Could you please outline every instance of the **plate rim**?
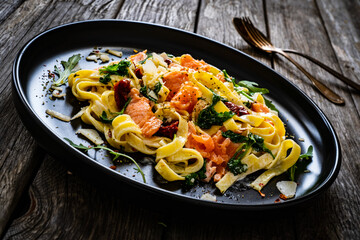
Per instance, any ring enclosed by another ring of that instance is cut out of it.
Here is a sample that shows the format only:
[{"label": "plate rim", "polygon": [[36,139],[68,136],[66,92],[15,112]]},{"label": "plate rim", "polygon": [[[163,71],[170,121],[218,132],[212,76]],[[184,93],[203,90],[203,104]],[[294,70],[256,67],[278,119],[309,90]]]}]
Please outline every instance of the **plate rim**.
[{"label": "plate rim", "polygon": [[[67,142],[59,137],[57,134],[50,130],[30,105],[21,86],[19,72],[19,64],[23,55],[30,46],[34,42],[39,38],[51,32],[74,25],[85,24],[95,22],[118,22],[144,25],[145,26],[155,27],[190,35],[193,37],[202,39],[229,49],[260,65],[266,69],[284,80],[297,90],[308,103],[314,108],[321,118],[327,129],[331,135],[334,142],[335,148],[334,165],[325,179],[313,190],[309,193],[280,203],[256,204],[236,204],[224,202],[216,202],[206,201],[193,197],[180,194],[175,192],[139,182],[135,180],[129,179],[97,162],[92,158],[77,149],[72,148],[74,155],[80,160],[97,168],[103,174],[109,175],[131,185],[152,193],[155,192],[170,198],[174,197],[178,200],[191,204],[235,210],[259,210],[291,207],[308,201],[313,199],[328,188],[335,180],[340,170],[341,164],[341,148],[338,137],[331,123],[323,112],[312,99],[309,98],[299,87],[276,71],[253,57],[233,47],[199,34],[169,26],[159,24],[140,21],[123,20],[115,19],[94,19],[68,23],[56,26],[39,33],[26,42],[17,54],[13,64],[12,73],[13,97],[17,111],[20,116],[23,123],[31,134],[41,146],[40,141],[30,130],[23,118],[20,108],[30,114],[39,127],[60,144],[60,148],[71,148]],[[21,106],[15,103],[21,103]],[[47,151],[51,156],[51,153]]]}]

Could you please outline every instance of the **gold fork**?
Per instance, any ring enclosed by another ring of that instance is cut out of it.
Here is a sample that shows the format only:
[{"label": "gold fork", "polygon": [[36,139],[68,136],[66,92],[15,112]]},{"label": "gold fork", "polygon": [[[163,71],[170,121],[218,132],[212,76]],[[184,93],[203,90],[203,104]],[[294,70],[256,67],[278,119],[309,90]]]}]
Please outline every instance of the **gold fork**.
[{"label": "gold fork", "polygon": [[252,46],[269,53],[273,52],[281,54],[291,62],[308,77],[316,88],[328,99],[332,102],[336,104],[342,104],[345,102],[344,99],[330,89],[314,77],[308,72],[298,63],[286,53],[281,49],[274,46],[259,30],[255,28],[251,21],[247,16],[243,18],[234,18],[233,22],[236,28],[239,33],[244,39],[247,42]]}]

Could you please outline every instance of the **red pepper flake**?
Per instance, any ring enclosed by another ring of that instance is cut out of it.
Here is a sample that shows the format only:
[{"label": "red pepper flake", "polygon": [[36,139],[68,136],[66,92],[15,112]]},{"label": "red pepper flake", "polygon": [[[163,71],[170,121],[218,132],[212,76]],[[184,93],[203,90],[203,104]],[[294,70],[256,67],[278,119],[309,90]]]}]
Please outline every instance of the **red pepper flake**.
[{"label": "red pepper flake", "polygon": [[112,169],[113,170],[117,169],[116,168],[116,166],[113,165],[109,167]]},{"label": "red pepper flake", "polygon": [[281,200],[278,198],[273,202],[276,203],[280,203]]},{"label": "red pepper flake", "polygon": [[289,199],[283,194],[280,194],[279,197],[284,200],[285,200]]},{"label": "red pepper flake", "polygon": [[266,195],[259,190],[260,191],[258,191],[262,198],[263,196],[263,199]]},{"label": "red pepper flake", "polygon": [[109,128],[108,135],[109,136],[107,137],[112,138],[112,132]]},{"label": "red pepper flake", "polygon": [[259,183],[259,186],[262,187],[265,185],[263,183]]}]

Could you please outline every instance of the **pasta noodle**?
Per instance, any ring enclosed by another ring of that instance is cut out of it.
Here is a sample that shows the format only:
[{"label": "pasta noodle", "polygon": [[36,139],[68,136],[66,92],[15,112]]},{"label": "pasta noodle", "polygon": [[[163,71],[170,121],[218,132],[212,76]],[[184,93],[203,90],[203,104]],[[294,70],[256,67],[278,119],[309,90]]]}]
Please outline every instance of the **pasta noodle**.
[{"label": "pasta noodle", "polygon": [[248,175],[262,169],[266,170],[250,185],[259,192],[269,181],[273,177],[283,173],[296,162],[300,154],[300,147],[293,140],[285,139],[285,128],[276,111],[267,107],[260,88],[253,88],[249,82],[238,84],[224,71],[194,58],[187,54],[177,57],[163,53],[159,54],[143,51],[118,62],[111,63],[107,66],[93,70],[80,70],[70,75],[68,81],[74,96],[81,101],[86,101],[90,104],[79,113],[83,122],[92,126],[105,136],[106,141],[115,148],[128,152],[139,152],[154,156],[156,164],[155,169],[166,181],[188,181],[193,184],[195,180],[215,181],[217,187],[223,193],[236,181],[244,178]]}]

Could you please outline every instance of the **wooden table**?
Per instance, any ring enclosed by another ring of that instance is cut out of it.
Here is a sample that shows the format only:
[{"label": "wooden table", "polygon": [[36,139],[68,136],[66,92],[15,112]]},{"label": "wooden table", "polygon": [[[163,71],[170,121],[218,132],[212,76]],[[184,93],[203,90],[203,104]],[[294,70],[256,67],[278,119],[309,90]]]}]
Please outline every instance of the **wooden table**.
[{"label": "wooden table", "polygon": [[[265,1],[261,0],[246,1],[178,0],[117,0],[52,0],[16,0],[0,2],[0,44],[1,48],[0,101],[1,117],[0,141],[0,238],[9,239],[225,239],[360,239],[360,197],[358,185],[360,178],[360,94],[313,64],[299,57],[293,56],[313,74],[345,98],[345,106],[334,105],[320,95],[301,72],[281,57],[264,55],[251,49],[239,36],[232,25],[232,17],[250,16],[256,25],[269,36],[275,45],[285,48],[293,48],[309,54],[360,84],[360,1],[344,0]],[[181,217],[181,213],[174,211],[163,211],[132,202],[122,195],[99,187],[68,171],[63,164],[47,155],[46,151],[40,148],[22,124],[15,110],[11,95],[11,74],[13,61],[17,53],[26,42],[37,34],[54,26],[81,20],[106,18],[134,20],[156,23],[174,27],[197,33],[239,49],[265,63],[297,85],[318,105],[329,119],[337,132],[342,147],[342,167],[333,185],[319,197],[308,205],[284,215],[274,214],[268,218],[258,214],[253,217],[239,214],[231,220],[214,216],[205,218],[196,215]]]}]

